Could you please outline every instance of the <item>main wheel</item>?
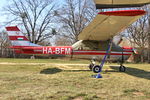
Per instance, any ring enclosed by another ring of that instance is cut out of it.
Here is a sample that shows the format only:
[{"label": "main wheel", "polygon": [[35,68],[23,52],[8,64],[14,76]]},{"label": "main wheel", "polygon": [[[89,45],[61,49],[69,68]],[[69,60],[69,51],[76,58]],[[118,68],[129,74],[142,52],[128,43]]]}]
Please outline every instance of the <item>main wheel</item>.
[{"label": "main wheel", "polygon": [[124,66],[120,66],[119,69],[120,72],[125,72],[126,71],[126,67]]},{"label": "main wheel", "polygon": [[102,68],[98,65],[94,66],[93,67],[93,71],[94,73],[98,73],[101,72]]},{"label": "main wheel", "polygon": [[91,71],[92,71],[92,70],[94,66],[94,64],[91,64],[88,66]]}]

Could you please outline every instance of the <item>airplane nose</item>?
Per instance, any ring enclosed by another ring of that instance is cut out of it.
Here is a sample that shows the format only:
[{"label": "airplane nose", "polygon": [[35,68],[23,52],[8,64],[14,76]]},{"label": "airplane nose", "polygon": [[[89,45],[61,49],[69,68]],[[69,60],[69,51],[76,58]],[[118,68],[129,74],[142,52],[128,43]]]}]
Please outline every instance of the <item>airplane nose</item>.
[{"label": "airplane nose", "polygon": [[133,52],[134,54],[138,54],[138,53],[137,49],[130,47],[122,47],[122,49],[126,52]]}]

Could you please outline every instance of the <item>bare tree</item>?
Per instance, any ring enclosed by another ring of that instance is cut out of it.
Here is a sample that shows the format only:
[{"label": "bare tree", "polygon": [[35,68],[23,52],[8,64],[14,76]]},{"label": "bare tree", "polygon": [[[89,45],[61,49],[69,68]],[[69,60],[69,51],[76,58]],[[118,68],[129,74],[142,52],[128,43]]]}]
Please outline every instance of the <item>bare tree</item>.
[{"label": "bare tree", "polygon": [[45,40],[43,41],[38,43],[39,45],[46,46],[52,46],[51,42],[49,40]]},{"label": "bare tree", "polygon": [[60,46],[71,46],[73,44],[69,41],[71,41],[70,38],[65,37],[61,36],[63,37],[60,36],[56,38],[55,41],[55,45]]},{"label": "bare tree", "polygon": [[63,6],[57,13],[58,18],[58,22],[59,22],[61,26],[59,31],[60,35],[66,38],[70,38],[71,42],[73,43],[77,41],[78,40],[77,37],[81,31],[86,27],[84,26],[87,26],[89,22],[91,22],[95,15],[96,15],[96,11],[94,3],[91,2],[93,1],[85,0],[65,0],[65,4]]},{"label": "bare tree", "polygon": [[148,6],[146,6],[147,10],[148,14],[147,12],[148,20],[148,61],[150,64],[150,13],[149,9],[150,7]]},{"label": "bare tree", "polygon": [[56,34],[55,30],[53,26],[54,26],[53,20],[54,20],[55,13],[54,13],[56,9],[54,2],[53,1],[55,0],[12,0],[12,4],[9,4],[5,9],[7,13],[10,17],[11,18],[8,22],[8,23],[12,23],[15,22],[15,24],[22,25],[23,23],[24,28],[26,31],[28,39],[33,43],[36,43],[41,42],[46,39],[50,38],[54,35]]},{"label": "bare tree", "polygon": [[10,44],[7,38],[6,32],[5,31],[1,31],[3,32],[0,32],[0,55],[1,57],[5,57],[12,56],[12,52],[11,51],[8,47],[10,46]]},{"label": "bare tree", "polygon": [[144,16],[135,23],[130,26],[127,30],[129,36],[128,36],[131,43],[132,44],[134,44],[139,47],[140,53],[139,51],[141,58],[141,62],[144,62],[145,57],[144,59],[145,52],[144,52],[146,47],[148,46],[148,23],[147,25],[148,16],[146,15]]}]

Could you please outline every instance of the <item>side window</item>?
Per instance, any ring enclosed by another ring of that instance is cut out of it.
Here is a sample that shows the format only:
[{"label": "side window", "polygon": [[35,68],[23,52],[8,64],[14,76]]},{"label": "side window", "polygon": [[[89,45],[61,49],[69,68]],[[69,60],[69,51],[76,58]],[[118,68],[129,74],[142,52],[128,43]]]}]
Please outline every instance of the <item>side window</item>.
[{"label": "side window", "polygon": [[77,50],[84,50],[82,46],[81,46],[77,48],[79,49]]}]

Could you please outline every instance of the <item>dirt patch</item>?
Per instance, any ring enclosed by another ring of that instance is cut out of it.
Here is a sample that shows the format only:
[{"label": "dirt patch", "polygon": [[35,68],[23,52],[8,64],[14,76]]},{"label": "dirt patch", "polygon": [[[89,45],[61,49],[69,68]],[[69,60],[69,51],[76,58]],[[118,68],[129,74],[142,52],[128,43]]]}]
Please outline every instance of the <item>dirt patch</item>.
[{"label": "dirt patch", "polygon": [[132,93],[136,96],[145,96],[144,93],[140,92],[134,92]]},{"label": "dirt patch", "polygon": [[83,100],[83,98],[81,97],[77,97],[72,100]]}]

